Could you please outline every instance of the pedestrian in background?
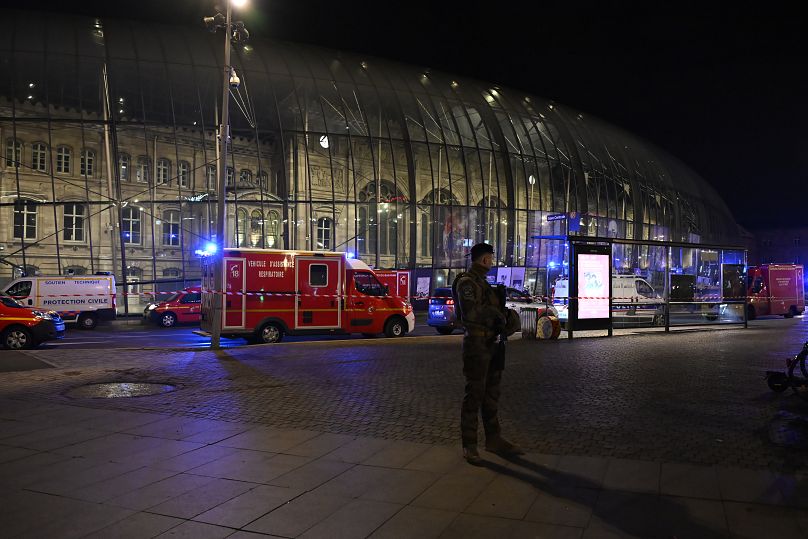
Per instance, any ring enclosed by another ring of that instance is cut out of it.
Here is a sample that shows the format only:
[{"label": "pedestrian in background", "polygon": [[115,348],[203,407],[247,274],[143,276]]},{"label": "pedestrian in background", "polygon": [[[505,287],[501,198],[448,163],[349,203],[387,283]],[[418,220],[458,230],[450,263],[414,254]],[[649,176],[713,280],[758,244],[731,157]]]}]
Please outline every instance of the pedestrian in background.
[{"label": "pedestrian in background", "polygon": [[461,433],[464,459],[471,464],[478,465],[482,463],[477,447],[478,412],[482,414],[486,450],[506,456],[523,454],[521,448],[502,437],[498,416],[498,405],[502,372],[504,365],[504,342],[498,344],[497,339],[513,333],[519,328],[519,319],[515,312],[509,313],[495,291],[485,278],[494,263],[494,250],[490,244],[478,243],[472,247],[470,253],[472,264],[468,272],[458,275],[453,284],[453,292],[464,332],[462,348],[463,370],[466,382],[461,412]]}]

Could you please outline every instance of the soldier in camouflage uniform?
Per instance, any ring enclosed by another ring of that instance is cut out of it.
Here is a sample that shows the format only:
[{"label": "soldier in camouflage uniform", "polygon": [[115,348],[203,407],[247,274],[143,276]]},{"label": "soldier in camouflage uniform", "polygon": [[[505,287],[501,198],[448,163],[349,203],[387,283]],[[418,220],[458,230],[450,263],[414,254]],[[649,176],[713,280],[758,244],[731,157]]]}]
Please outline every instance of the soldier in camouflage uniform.
[{"label": "soldier in camouflage uniform", "polygon": [[481,409],[486,440],[486,450],[505,455],[516,455],[524,453],[519,447],[502,438],[497,414],[502,366],[491,363],[498,345],[497,338],[506,328],[509,319],[494,290],[485,279],[493,264],[493,246],[481,242],[471,248],[472,265],[469,271],[459,276],[454,286],[457,296],[463,326],[465,331],[462,348],[463,368],[466,382],[461,414],[461,432],[464,458],[471,464],[479,465],[482,461],[477,450],[478,413]]}]

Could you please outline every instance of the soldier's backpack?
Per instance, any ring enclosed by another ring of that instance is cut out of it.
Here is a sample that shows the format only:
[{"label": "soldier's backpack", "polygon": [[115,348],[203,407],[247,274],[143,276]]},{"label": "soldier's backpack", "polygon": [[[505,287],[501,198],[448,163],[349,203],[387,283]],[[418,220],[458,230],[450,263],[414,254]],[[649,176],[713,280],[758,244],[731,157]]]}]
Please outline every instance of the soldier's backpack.
[{"label": "soldier's backpack", "polygon": [[460,306],[458,293],[457,286],[460,279],[467,275],[467,272],[462,272],[458,274],[452,284],[452,296],[455,307],[455,311],[456,319],[458,323],[462,324],[462,312]]}]

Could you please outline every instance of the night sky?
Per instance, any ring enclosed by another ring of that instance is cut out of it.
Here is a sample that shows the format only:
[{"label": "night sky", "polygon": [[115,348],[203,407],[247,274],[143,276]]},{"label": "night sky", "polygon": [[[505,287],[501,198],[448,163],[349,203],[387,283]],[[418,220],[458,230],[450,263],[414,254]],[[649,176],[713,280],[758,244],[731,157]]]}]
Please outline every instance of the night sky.
[{"label": "night sky", "polygon": [[[253,35],[315,44],[401,61],[489,81],[554,100],[627,129],[674,154],[704,177],[723,196],[739,223],[753,231],[768,226],[803,226],[808,212],[808,21],[794,8],[779,8],[776,2],[678,3],[556,2],[550,5],[496,1],[284,0],[253,0],[242,17]],[[38,3],[52,10],[77,9],[80,13],[195,24],[199,16],[214,13],[214,0],[143,0],[110,2]]]}]

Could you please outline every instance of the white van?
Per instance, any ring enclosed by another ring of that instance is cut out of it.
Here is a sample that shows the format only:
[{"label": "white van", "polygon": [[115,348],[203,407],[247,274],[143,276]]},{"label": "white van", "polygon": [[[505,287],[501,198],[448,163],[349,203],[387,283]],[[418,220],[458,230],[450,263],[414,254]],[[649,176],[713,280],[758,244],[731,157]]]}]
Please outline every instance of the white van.
[{"label": "white van", "polygon": [[116,314],[116,292],[114,276],[105,273],[88,276],[36,276],[17,279],[6,286],[4,293],[14,298],[25,306],[43,310],[53,310],[58,312],[65,322],[77,324],[80,329],[94,329],[99,321],[114,319]]},{"label": "white van", "polygon": [[[664,324],[664,306],[665,302],[660,293],[656,292],[652,285],[642,278],[634,275],[612,275],[611,279],[612,293],[612,322],[614,326],[627,326],[660,325]],[[559,314],[559,318],[563,323],[567,317],[569,289],[569,282],[567,278],[561,278],[556,281],[553,291],[553,301]]]}]

